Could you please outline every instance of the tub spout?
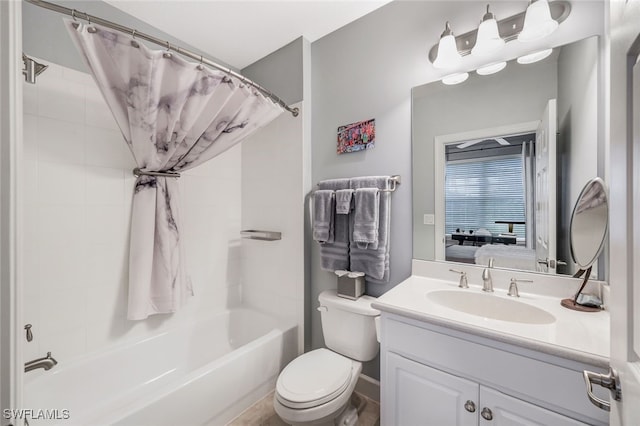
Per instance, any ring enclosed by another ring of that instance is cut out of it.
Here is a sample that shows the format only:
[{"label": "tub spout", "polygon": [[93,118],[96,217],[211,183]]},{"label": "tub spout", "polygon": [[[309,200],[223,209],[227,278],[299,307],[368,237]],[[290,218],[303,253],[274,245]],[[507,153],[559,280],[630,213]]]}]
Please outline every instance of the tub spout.
[{"label": "tub spout", "polygon": [[58,362],[51,356],[51,352],[47,352],[47,356],[30,361],[25,364],[25,372],[31,371],[35,369],[42,368],[45,370],[49,370],[54,367]]}]

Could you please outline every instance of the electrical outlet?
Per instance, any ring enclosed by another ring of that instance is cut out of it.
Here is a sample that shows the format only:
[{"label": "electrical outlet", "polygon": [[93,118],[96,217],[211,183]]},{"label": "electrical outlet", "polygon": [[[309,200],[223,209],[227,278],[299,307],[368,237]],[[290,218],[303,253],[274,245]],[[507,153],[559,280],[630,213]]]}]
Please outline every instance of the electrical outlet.
[{"label": "electrical outlet", "polygon": [[435,223],[435,219],[434,214],[424,214],[423,219],[423,223],[426,225],[434,225]]}]

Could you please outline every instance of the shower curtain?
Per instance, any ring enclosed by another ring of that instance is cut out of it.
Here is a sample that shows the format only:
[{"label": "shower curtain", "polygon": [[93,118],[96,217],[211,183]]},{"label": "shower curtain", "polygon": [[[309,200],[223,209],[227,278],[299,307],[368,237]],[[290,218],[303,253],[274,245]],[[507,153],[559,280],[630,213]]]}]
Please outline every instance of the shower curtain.
[{"label": "shower curtain", "polygon": [[[140,169],[149,172],[177,172],[189,169],[217,156],[271,121],[284,111],[281,107],[255,90],[223,72],[210,70],[196,63],[189,62],[167,51],[150,50],[130,36],[93,24],[87,25],[71,20],[64,20],[70,35],[82,55],[106,101]],[[184,253],[180,234],[181,226],[177,196],[178,190],[176,178],[141,175],[136,180],[133,200],[130,245],[128,318],[132,320],[144,319],[153,314],[174,312],[193,291],[185,270]]]}]

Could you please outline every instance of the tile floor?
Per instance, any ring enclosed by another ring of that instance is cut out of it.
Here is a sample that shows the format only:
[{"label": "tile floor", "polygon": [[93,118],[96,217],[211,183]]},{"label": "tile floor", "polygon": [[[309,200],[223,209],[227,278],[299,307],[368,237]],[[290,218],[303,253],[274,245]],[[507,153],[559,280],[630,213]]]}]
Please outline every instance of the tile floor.
[{"label": "tile floor", "polygon": [[[273,402],[274,393],[272,392],[246,410],[238,417],[229,423],[227,426],[288,426],[275,412],[273,406]],[[366,401],[366,405],[359,417],[358,422],[358,426],[379,426],[379,415],[380,411],[378,403],[359,394],[354,394],[354,398],[361,398]],[[352,403],[357,404],[352,398]]]}]

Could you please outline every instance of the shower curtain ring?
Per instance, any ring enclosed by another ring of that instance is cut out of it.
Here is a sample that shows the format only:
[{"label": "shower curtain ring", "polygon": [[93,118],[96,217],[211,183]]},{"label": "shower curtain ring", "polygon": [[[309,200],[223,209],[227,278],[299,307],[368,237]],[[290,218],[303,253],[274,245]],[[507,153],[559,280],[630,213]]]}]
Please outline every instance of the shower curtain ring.
[{"label": "shower curtain ring", "polygon": [[77,21],[76,14],[76,10],[74,9],[72,9],[71,14],[73,20],[76,21]]},{"label": "shower curtain ring", "polygon": [[200,62],[197,66],[196,69],[200,70],[201,72],[204,69],[203,64],[203,58],[201,54],[200,58]]},{"label": "shower curtain ring", "polygon": [[131,35],[134,40],[135,38],[135,36],[137,31],[136,29],[132,29],[132,31]]}]

